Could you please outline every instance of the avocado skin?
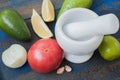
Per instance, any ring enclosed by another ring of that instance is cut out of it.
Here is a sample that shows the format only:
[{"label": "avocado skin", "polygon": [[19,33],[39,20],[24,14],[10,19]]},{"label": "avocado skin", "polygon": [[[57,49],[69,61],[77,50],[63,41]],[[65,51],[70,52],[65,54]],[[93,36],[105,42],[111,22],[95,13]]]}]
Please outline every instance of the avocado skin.
[{"label": "avocado skin", "polygon": [[74,8],[81,8],[79,7],[84,8],[90,8],[92,4],[93,1],[91,0],[64,0],[63,4],[58,14],[57,18],[59,18],[61,14],[67,10]]},{"label": "avocado skin", "polygon": [[1,11],[0,14],[0,29],[7,33],[9,35],[19,40],[26,41],[27,41],[31,39],[31,35],[29,30],[24,20],[20,14],[16,11],[12,9],[5,9]]}]

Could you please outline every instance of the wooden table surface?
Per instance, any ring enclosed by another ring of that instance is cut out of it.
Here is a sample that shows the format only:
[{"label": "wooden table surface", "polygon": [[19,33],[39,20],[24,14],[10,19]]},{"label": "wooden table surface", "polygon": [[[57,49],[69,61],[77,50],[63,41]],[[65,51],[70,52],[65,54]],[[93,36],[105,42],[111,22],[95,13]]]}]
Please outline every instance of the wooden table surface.
[{"label": "wooden table surface", "polygon": [[[37,10],[40,15],[41,13],[41,6],[42,0],[0,0],[0,10],[2,10],[8,8],[12,8],[16,10],[22,15],[26,22],[31,32],[32,36],[32,40],[29,42],[24,42],[16,40],[13,38],[7,35],[7,34],[0,30],[0,80],[120,80],[120,59],[114,60],[116,61],[111,61],[111,62],[103,60],[100,56],[98,51],[96,50],[94,55],[88,62],[80,64],[74,64],[69,62],[65,60],[63,62],[60,66],[68,64],[69,65],[73,68],[73,71],[69,73],[65,73],[61,75],[57,75],[56,72],[57,71],[54,71],[48,74],[42,74],[32,71],[28,63],[26,63],[23,67],[16,69],[11,69],[7,67],[2,63],[1,56],[2,52],[14,43],[17,43],[22,45],[28,50],[33,43],[39,39],[40,39],[33,31],[31,24],[30,19],[32,12],[32,10],[33,8]],[[109,13],[113,13],[117,15],[120,20],[120,0],[94,0],[91,10],[92,10],[101,15]],[[64,0],[51,0],[53,3],[55,8],[56,16]],[[50,28],[54,34],[55,20],[54,22],[48,23],[47,24]],[[114,35],[119,41],[120,39],[120,32],[119,32]]]},{"label": "wooden table surface", "polygon": [[[37,10],[39,14],[40,12],[41,14],[41,5],[43,0],[0,0],[0,10],[7,8],[12,8],[16,10],[26,19],[26,18],[30,18],[32,13],[32,10],[33,8]],[[55,9],[59,9],[61,6],[64,0],[51,0],[55,8]]]}]

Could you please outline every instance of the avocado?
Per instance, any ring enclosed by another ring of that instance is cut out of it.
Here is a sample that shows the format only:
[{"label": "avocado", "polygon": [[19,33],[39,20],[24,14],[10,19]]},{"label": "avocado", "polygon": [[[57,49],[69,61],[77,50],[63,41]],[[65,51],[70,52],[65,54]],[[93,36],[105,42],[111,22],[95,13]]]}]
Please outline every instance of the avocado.
[{"label": "avocado", "polygon": [[61,14],[67,10],[74,8],[80,8],[78,7],[85,8],[90,8],[92,4],[93,1],[91,0],[64,0],[63,4],[59,12],[57,17],[59,18]]},{"label": "avocado", "polygon": [[9,35],[19,40],[26,41],[30,40],[31,36],[30,32],[24,20],[20,14],[16,11],[12,9],[5,9],[1,11],[0,12],[0,29],[7,33]]}]

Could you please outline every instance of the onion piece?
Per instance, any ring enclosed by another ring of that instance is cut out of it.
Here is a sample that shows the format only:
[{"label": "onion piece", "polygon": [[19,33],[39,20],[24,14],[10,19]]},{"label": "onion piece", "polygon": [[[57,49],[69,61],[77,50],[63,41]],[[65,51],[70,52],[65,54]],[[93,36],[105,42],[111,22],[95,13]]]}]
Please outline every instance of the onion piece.
[{"label": "onion piece", "polygon": [[27,53],[26,49],[22,46],[18,44],[14,44],[12,45],[2,53],[2,60],[5,65],[11,68],[18,68],[22,66],[26,63],[27,59]]}]

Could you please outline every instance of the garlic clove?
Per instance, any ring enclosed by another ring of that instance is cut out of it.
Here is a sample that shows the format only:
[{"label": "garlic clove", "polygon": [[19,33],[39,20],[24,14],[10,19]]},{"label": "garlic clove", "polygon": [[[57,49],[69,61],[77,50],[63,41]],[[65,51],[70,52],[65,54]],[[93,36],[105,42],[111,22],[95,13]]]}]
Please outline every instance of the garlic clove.
[{"label": "garlic clove", "polygon": [[65,68],[66,72],[71,72],[72,70],[72,68],[70,66],[66,65],[65,64]]},{"label": "garlic clove", "polygon": [[63,74],[65,70],[65,67],[62,67],[57,70],[57,74]]}]

